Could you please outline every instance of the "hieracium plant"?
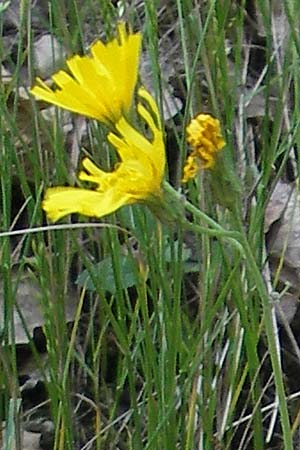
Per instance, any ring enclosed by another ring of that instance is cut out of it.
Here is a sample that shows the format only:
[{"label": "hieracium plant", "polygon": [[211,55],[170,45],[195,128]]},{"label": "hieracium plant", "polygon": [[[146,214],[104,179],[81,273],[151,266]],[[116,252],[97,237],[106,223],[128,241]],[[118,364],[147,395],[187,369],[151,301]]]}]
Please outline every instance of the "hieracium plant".
[{"label": "hieracium plant", "polygon": [[[272,324],[272,318],[270,302],[263,278],[253,255],[241,218],[241,212],[237,206],[240,202],[238,185],[234,171],[222,155],[225,145],[219,120],[206,114],[200,114],[191,121],[187,128],[187,140],[191,147],[183,172],[182,182],[186,183],[197,175],[200,169],[206,169],[210,175],[212,192],[217,202],[234,214],[239,215],[233,223],[237,229],[231,230],[226,229],[187,200],[165,180],[165,171],[166,161],[163,126],[158,107],[154,98],[143,86],[137,87],[139,59],[142,40],[142,33],[129,31],[123,22],[118,27],[117,37],[106,44],[98,40],[91,48],[89,56],[74,56],[66,61],[68,71],[60,71],[52,76],[55,85],[54,89],[38,78],[31,92],[37,98],[103,123],[109,128],[107,138],[117,152],[119,162],[108,172],[98,167],[88,158],[84,157],[78,177],[80,181],[87,181],[92,188],[74,187],[51,187],[46,190],[42,205],[50,221],[56,221],[69,214],[78,213],[87,216],[99,218],[112,213],[124,206],[139,202],[146,205],[162,220],[168,220],[199,233],[204,233],[222,239],[226,239],[237,249],[260,296],[264,312],[265,327],[269,345],[284,431],[288,428],[288,417],[280,368],[280,362],[276,348],[276,338]],[[132,124],[129,119],[131,110],[136,111],[153,135],[150,139]],[[185,210],[192,214],[193,222],[188,221],[185,216]],[[284,434],[285,443],[290,438]],[[134,94],[137,88],[137,98]]]},{"label": "hieracium plant", "polygon": [[[164,180],[166,160],[162,123],[157,105],[151,94],[142,86],[138,88],[137,105],[134,101],[134,95],[137,83],[142,34],[127,31],[125,23],[120,23],[118,27],[118,37],[105,44],[99,40],[91,46],[90,56],[73,56],[65,62],[70,72],[61,70],[52,76],[55,86],[54,90],[39,78],[30,92],[37,98],[106,124],[111,130],[106,137],[118,154],[119,161],[111,171],[107,172],[98,167],[88,158],[84,158],[78,177],[80,181],[88,181],[94,186],[90,189],[75,187],[51,187],[46,190],[42,205],[50,221],[56,221],[69,214],[75,213],[98,218],[112,213],[123,206],[139,202],[146,203],[160,218],[169,217],[172,211],[171,219],[185,221],[180,198]],[[195,177],[199,168],[213,168],[218,152],[226,145],[221,133],[219,121],[209,115],[200,114],[187,126],[188,141],[193,148],[184,168],[183,183]],[[152,133],[152,139],[148,138],[131,124],[128,120],[130,109],[134,107]]]}]

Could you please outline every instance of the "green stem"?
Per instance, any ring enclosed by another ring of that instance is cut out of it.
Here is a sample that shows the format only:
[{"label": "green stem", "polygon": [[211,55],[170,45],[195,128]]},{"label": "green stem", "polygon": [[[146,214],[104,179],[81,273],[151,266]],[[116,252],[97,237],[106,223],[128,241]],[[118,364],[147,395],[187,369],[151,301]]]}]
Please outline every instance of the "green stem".
[{"label": "green stem", "polygon": [[291,450],[294,448],[288,411],[282,373],[280,354],[277,343],[276,329],[274,329],[273,321],[274,313],[268,292],[266,288],[265,282],[257,263],[244,228],[240,211],[236,210],[234,215],[236,224],[240,232],[240,242],[242,246],[247,268],[255,284],[258,293],[260,297],[263,309],[265,329],[268,343],[268,347],[272,365],[279,407],[284,444],[285,450]]},{"label": "green stem", "polygon": [[248,241],[245,235],[241,234],[241,245],[243,246],[244,254],[248,270],[255,282],[257,290],[261,298],[263,308],[265,328],[268,342],[268,346],[274,374],[274,378],[279,402],[279,407],[283,436],[285,450],[293,450],[293,445],[292,436],[288,412],[285,391],[282,376],[282,372],[280,358],[276,342],[276,332],[274,329],[272,321],[273,314],[270,300],[264,281],[260,272]]},{"label": "green stem", "polygon": [[[209,227],[201,226],[193,222],[193,223],[186,219],[185,215],[179,213],[176,217],[177,219],[185,229],[187,229],[199,234],[206,234],[212,237],[220,238],[224,238],[230,241],[242,253],[242,247],[239,242],[240,238],[240,233],[235,231],[226,230],[214,220],[196,207],[186,199],[168,183],[164,183],[164,190],[172,200],[170,201],[171,209],[177,204],[181,205],[184,209],[192,214],[194,218],[198,219],[200,222],[204,223]],[[170,214],[174,213],[174,211],[170,211]]]},{"label": "green stem", "polygon": [[163,188],[165,192],[169,194],[169,196],[173,197],[175,201],[182,205],[183,205],[184,209],[190,212],[194,215],[199,219],[203,221],[212,228],[227,233],[227,230],[226,230],[220,225],[215,221],[203,212],[196,207],[186,199],[168,183],[167,182],[163,184]]},{"label": "green stem", "polygon": [[193,217],[206,224],[208,228],[199,225],[188,221],[182,213],[181,218],[181,222],[182,226],[199,234],[205,233],[208,235],[229,240],[233,245],[239,249],[240,253],[244,256],[247,268],[255,284],[262,303],[265,327],[271,361],[274,374],[274,378],[279,402],[279,407],[285,450],[293,450],[292,436],[287,406],[281,366],[280,355],[278,351],[276,336],[276,331],[273,326],[273,314],[272,307],[262,274],[258,267],[243,226],[242,220],[237,210],[235,215],[237,220],[235,220],[238,231],[230,231],[225,229],[215,221],[185,199],[171,186],[167,182],[164,185],[164,191],[168,194],[170,198],[175,200],[173,204],[181,204],[186,211],[192,213]]}]

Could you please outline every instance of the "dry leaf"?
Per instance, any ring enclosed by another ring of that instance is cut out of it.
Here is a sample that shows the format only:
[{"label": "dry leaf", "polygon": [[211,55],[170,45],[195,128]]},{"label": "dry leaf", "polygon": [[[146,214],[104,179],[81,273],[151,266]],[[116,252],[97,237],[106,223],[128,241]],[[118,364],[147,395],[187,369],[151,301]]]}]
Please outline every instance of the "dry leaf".
[{"label": "dry leaf", "polygon": [[290,286],[290,294],[299,296],[300,290],[300,195],[298,186],[294,184],[288,184],[279,182],[274,190],[266,210],[265,219],[265,230],[267,233],[267,245],[269,265],[274,280],[281,283],[286,286]]},{"label": "dry leaf", "polygon": [[35,41],[33,46],[34,64],[37,75],[41,76],[43,78],[49,77],[52,73],[56,71],[58,67],[63,61],[65,59],[66,53],[63,47],[59,42],[53,35],[49,34],[45,34],[36,41]]},{"label": "dry leaf", "polygon": [[[183,104],[181,100],[173,94],[174,89],[169,82],[170,78],[174,73],[174,65],[168,63],[161,57],[159,57],[160,61],[161,75],[163,80],[162,85],[163,111],[165,121],[168,120],[176,115],[182,108]],[[146,88],[149,89],[152,94],[154,93],[153,82],[152,76],[153,72],[152,64],[150,58],[147,54],[143,54],[141,59],[140,72],[142,81]]]},{"label": "dry leaf", "polygon": [[[271,246],[269,248],[269,253],[276,258],[283,258],[285,264],[293,268],[300,268],[300,194],[298,188],[294,187],[289,197],[282,216],[276,230],[276,236],[273,237]],[[278,196],[277,209],[275,207],[276,214],[273,218],[278,216],[280,207],[282,207],[287,197],[288,190],[286,189],[284,193],[280,196]]]},{"label": "dry leaf", "polygon": [[[45,321],[40,305],[42,292],[36,282],[29,276],[25,276],[19,281],[14,281],[19,283],[18,284],[15,300],[16,305],[17,304],[25,323],[25,327],[18,311],[17,307],[14,307],[13,317],[14,317],[15,344],[24,344],[29,342],[26,329],[30,336],[33,336],[33,332],[36,327],[40,327],[44,325]],[[75,295],[70,294],[66,300],[65,311],[65,320],[70,322],[73,318],[76,310],[77,300]],[[0,311],[0,329],[3,329],[4,323],[4,318],[3,307]],[[4,305],[3,290],[3,284],[0,282],[1,290],[0,299],[1,305]]]},{"label": "dry leaf", "polygon": [[275,187],[268,204],[266,210],[265,214],[265,218],[264,229],[265,233],[268,232],[272,224],[278,220],[279,220],[288,204],[293,188],[291,183],[287,184],[279,180]]},{"label": "dry leaf", "polygon": [[[22,450],[42,450],[39,444],[40,443],[41,433],[34,433],[26,431],[21,432],[22,446]],[[9,448],[9,450],[15,450],[16,446],[14,440],[13,440]],[[3,439],[5,442],[5,422],[3,425]],[[7,450],[5,443],[1,449],[2,450]]]},{"label": "dry leaf", "polygon": [[282,325],[286,321],[290,324],[292,321],[294,317],[297,310],[298,304],[299,306],[299,301],[298,297],[290,293],[286,293],[282,295],[281,295],[278,301],[276,301],[276,314],[279,321]]}]

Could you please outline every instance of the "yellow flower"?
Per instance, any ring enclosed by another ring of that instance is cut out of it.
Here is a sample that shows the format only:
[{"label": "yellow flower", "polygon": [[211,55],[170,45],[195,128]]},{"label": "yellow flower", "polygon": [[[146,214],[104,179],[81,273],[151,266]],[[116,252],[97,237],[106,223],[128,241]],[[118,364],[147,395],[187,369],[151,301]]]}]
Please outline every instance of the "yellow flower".
[{"label": "yellow flower", "polygon": [[182,181],[186,182],[195,176],[199,168],[209,169],[214,166],[217,154],[225,146],[225,142],[222,136],[219,120],[207,114],[200,114],[195,117],[187,127],[187,142],[192,146],[192,151],[187,160],[184,170],[184,176]]},{"label": "yellow flower", "polygon": [[199,165],[196,158],[194,156],[190,155],[189,155],[186,161],[186,163],[183,170],[184,174],[183,177],[182,182],[185,183],[189,180],[195,177],[199,169]]},{"label": "yellow flower", "polygon": [[137,79],[141,37],[140,33],[127,33],[125,23],[121,23],[118,27],[119,38],[114,39],[106,44],[100,41],[95,42],[91,47],[91,56],[82,56],[76,55],[66,61],[70,74],[62,70],[51,76],[58,88],[52,91],[41,79],[37,78],[37,84],[31,89],[31,93],[40,99],[71,111],[106,123],[118,121],[124,112],[126,113],[130,108]]},{"label": "yellow flower", "polygon": [[42,206],[50,220],[55,221],[68,214],[77,213],[88,216],[99,217],[109,214],[126,205],[141,201],[155,202],[155,198],[160,199],[162,194],[161,187],[165,166],[165,150],[161,123],[157,106],[153,98],[144,88],[140,88],[138,94],[148,105],[148,110],[139,100],[138,107],[138,112],[148,126],[152,133],[152,137],[150,141],[130,125],[123,116],[116,124],[117,134],[110,132],[107,138],[115,148],[119,156],[120,161],[112,172],[106,172],[97,167],[91,160],[85,158],[82,163],[85,170],[79,173],[79,180],[86,181],[96,184],[94,190],[72,187],[59,187],[49,188],[46,192]]}]

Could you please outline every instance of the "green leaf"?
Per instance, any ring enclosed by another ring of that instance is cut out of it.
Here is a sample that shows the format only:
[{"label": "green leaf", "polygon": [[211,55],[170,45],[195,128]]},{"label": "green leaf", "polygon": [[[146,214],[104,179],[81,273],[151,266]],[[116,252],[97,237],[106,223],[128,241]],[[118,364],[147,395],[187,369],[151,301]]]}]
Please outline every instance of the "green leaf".
[{"label": "green leaf", "polygon": [[117,288],[126,289],[135,285],[138,283],[138,274],[137,269],[134,265],[134,261],[131,255],[120,255],[120,275],[119,273],[120,281],[120,286],[117,286],[116,281],[116,275],[113,266],[112,258],[108,257],[93,266],[92,273],[88,270],[84,270],[78,277],[76,283],[81,287],[85,286],[86,290],[95,291],[96,288],[93,280],[97,277],[97,284],[101,285],[102,289],[112,294],[116,292]]}]

